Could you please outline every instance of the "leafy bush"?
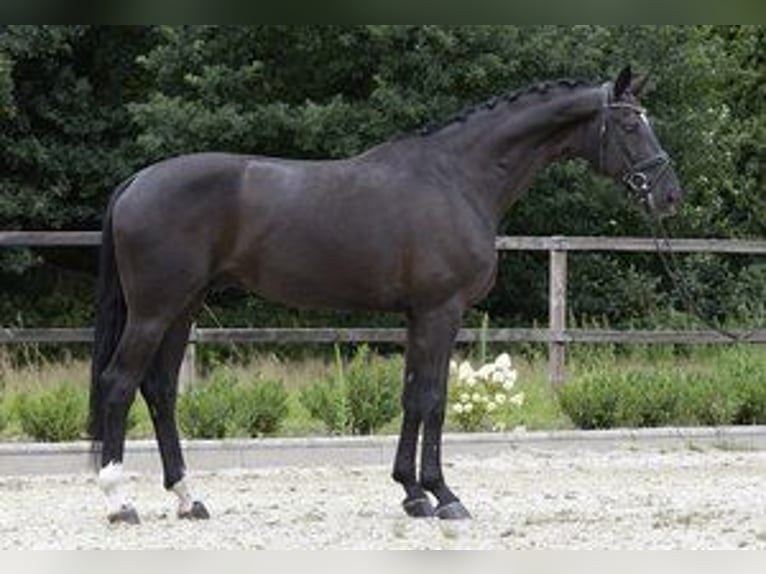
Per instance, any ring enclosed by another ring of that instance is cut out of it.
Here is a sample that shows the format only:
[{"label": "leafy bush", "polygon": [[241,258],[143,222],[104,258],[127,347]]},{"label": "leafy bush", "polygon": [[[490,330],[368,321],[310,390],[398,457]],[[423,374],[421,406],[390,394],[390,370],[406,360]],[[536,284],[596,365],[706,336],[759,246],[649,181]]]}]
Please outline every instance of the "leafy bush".
[{"label": "leafy bush", "polygon": [[402,365],[401,359],[384,359],[371,352],[368,346],[362,344],[346,366],[341,357],[339,347],[335,349],[335,374],[315,384],[302,388],[300,401],[313,417],[322,421],[330,432],[337,433],[370,434],[395,418],[400,408]]},{"label": "leafy bush", "polygon": [[3,357],[4,356],[0,355],[0,432],[1,434],[6,427],[8,422],[8,416],[6,410],[6,403],[4,395],[5,385],[5,371],[3,363]]},{"label": "leafy bush", "polygon": [[6,411],[5,403],[4,403],[2,395],[0,395],[0,433],[2,433],[6,427],[8,422],[8,417]]},{"label": "leafy bush", "polygon": [[729,374],[737,397],[737,405],[733,423],[738,424],[766,424],[766,365],[753,359],[753,352],[735,346],[722,356],[722,362]]},{"label": "leafy bush", "polygon": [[698,425],[763,424],[766,420],[766,375],[761,361],[750,351],[733,348],[722,352],[711,368],[704,370],[689,368],[679,371],[668,365],[640,369],[594,368],[574,378],[560,389],[558,395],[562,409],[578,427],[586,429],[621,427],[647,427],[669,425]]},{"label": "leafy bush", "polygon": [[679,411],[676,424],[695,425],[707,425],[711,426],[732,424],[738,407],[738,399],[731,379],[724,370],[718,377],[708,373],[688,373],[678,379]]},{"label": "leafy bush", "polygon": [[154,431],[149,408],[146,402],[137,398],[131,406],[126,418],[126,436],[129,438],[144,438],[148,436],[153,436]]},{"label": "leafy bush", "polygon": [[178,413],[180,426],[185,435],[191,438],[222,438],[241,433],[251,436],[257,436],[274,434],[288,413],[288,395],[282,382],[256,379],[247,385],[238,382],[234,373],[225,369],[217,369],[208,380],[193,387],[179,397]]},{"label": "leafy bush", "polygon": [[764,380],[764,374],[762,371],[759,378],[743,379],[737,382],[736,386],[737,398],[737,408],[733,419],[734,424],[748,425],[755,424],[762,425],[766,424],[766,380]]},{"label": "leafy bush", "polygon": [[236,388],[236,379],[232,373],[224,370],[217,370],[209,380],[194,386],[180,395],[178,405],[179,426],[186,436],[192,438],[223,438],[231,434],[235,427],[235,407],[237,399]]},{"label": "leafy bush", "polygon": [[349,420],[351,432],[361,434],[371,434],[396,417],[400,410],[401,385],[403,366],[401,360],[391,359],[384,359],[373,354],[366,345],[359,348],[348,366],[346,373],[346,385],[350,415]]},{"label": "leafy bush", "polygon": [[274,434],[288,414],[288,394],[282,382],[280,381],[257,379],[251,385],[238,390],[235,406],[237,423],[239,427],[252,437]]},{"label": "leafy bush", "polygon": [[680,387],[675,384],[675,379],[672,374],[666,371],[655,372],[635,371],[627,371],[620,378],[619,389],[620,393],[616,405],[616,419],[620,426],[641,427],[656,427],[670,424],[678,418],[679,406],[681,400]]},{"label": "leafy bush", "polygon": [[570,418],[577,427],[585,429],[613,428],[618,421],[616,416],[619,393],[615,387],[621,382],[620,378],[615,379],[603,377],[596,374],[591,374],[566,383],[559,391],[559,399],[562,409]]},{"label": "leafy bush", "polygon": [[85,390],[72,384],[62,383],[51,389],[32,393],[24,393],[18,397],[16,408],[22,430],[26,434],[37,440],[48,442],[55,442],[73,440],[80,438],[85,430],[87,407],[87,398]]},{"label": "leafy bush", "polygon": [[350,417],[345,380],[342,376],[330,376],[320,382],[308,386],[301,389],[300,402],[308,411],[311,417],[322,421],[327,429],[332,433],[342,434],[348,431]]}]

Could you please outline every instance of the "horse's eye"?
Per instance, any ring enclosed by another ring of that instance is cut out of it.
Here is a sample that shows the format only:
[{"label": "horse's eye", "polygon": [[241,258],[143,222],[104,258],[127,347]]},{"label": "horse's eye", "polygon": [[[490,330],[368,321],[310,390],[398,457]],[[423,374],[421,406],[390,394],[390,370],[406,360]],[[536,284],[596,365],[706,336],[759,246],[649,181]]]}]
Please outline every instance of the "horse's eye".
[{"label": "horse's eye", "polygon": [[631,122],[626,122],[622,124],[624,130],[628,132],[635,132],[638,128],[640,123],[636,121],[629,121]]}]

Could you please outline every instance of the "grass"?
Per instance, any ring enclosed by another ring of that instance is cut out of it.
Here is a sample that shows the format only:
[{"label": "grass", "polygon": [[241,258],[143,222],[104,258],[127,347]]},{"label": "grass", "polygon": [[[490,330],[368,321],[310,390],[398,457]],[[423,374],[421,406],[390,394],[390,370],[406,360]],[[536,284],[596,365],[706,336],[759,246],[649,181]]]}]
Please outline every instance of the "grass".
[{"label": "grass", "polygon": [[[626,372],[639,382],[655,373],[661,373],[668,379],[696,380],[702,376],[713,384],[726,383],[725,378],[754,376],[756,389],[766,370],[766,350],[761,346],[737,347],[718,347],[635,346],[629,347],[573,345],[570,351],[567,371],[571,384],[595,374],[607,382],[625,378]],[[0,424],[0,440],[17,440],[25,438],[16,410],[22,396],[53,391],[63,383],[70,383],[80,392],[87,394],[90,364],[85,360],[71,359],[54,362],[46,362],[39,353],[30,352],[26,361],[14,361],[0,349]],[[336,368],[331,357],[311,357],[292,361],[272,353],[254,356],[249,362],[228,367],[237,380],[247,381],[259,377],[281,381],[288,392],[288,415],[279,429],[279,436],[312,436],[328,434],[322,423],[312,418],[300,399],[301,389],[331,376]],[[529,430],[549,430],[575,428],[573,420],[565,413],[555,391],[548,385],[545,349],[541,346],[518,345],[499,349],[495,347],[487,350],[489,357],[502,350],[510,351],[518,377],[514,392],[524,392],[525,400],[523,407],[512,410],[505,425],[508,430],[521,426]],[[154,436],[147,408],[142,400],[136,400],[131,413],[130,438],[148,438]],[[378,430],[378,434],[397,434],[401,423],[401,414]],[[459,427],[448,410],[445,431],[458,431]],[[457,360],[475,350],[460,347],[456,353]],[[200,377],[199,384],[204,384],[206,374]],[[690,424],[706,424],[703,419]]]}]

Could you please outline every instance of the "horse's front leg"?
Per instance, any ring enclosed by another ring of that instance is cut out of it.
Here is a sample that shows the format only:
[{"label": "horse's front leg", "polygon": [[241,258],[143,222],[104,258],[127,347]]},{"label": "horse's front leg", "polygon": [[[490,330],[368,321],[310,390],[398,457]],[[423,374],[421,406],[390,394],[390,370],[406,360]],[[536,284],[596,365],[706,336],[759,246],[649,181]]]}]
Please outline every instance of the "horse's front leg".
[{"label": "horse's front leg", "polygon": [[[404,419],[394,471],[394,479],[402,484],[407,494],[404,504],[406,512],[413,516],[426,516],[434,514],[439,517],[447,519],[470,518],[469,514],[445,482],[442,471],[441,456],[442,427],[444,422],[447,394],[447,383],[450,355],[461,320],[463,309],[462,305],[451,303],[440,307],[422,312],[412,312],[409,318],[405,376],[403,396]],[[415,453],[420,425],[423,429],[423,446],[421,452],[420,480],[415,482]],[[437,508],[429,513],[430,503],[425,495],[426,490],[437,498]]]}]

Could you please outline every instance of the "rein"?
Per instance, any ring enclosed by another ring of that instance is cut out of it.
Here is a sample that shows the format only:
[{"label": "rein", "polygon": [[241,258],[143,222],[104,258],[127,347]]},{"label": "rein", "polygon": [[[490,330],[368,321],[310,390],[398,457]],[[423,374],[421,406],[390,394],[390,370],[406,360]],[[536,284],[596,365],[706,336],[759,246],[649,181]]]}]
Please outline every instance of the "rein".
[{"label": "rein", "polygon": [[736,333],[721,327],[712,319],[704,313],[691,293],[681,272],[676,253],[672,248],[669,234],[661,219],[651,204],[650,211],[645,214],[651,229],[656,251],[662,263],[665,272],[671,280],[676,291],[681,297],[688,311],[693,314],[712,330],[728,339],[739,343],[746,342],[758,332],[759,328],[754,328],[744,333]]},{"label": "rein", "polygon": [[[645,159],[635,162],[631,160],[623,139],[613,137],[625,166],[621,180],[648,208],[645,214],[649,224],[656,251],[662,263],[664,270],[689,311],[715,332],[733,341],[746,342],[758,331],[757,327],[745,333],[738,333],[722,328],[702,311],[683,278],[677,256],[670,243],[670,236],[659,215],[656,211],[652,188],[664,175],[672,163],[668,154],[660,148],[656,154]],[[611,84],[607,83],[604,87],[604,95],[603,112],[613,109],[629,109],[646,118],[646,109],[631,103],[610,101],[611,93]],[[607,113],[602,113],[599,135],[600,140],[599,165],[603,171],[604,157],[607,140]]]}]

